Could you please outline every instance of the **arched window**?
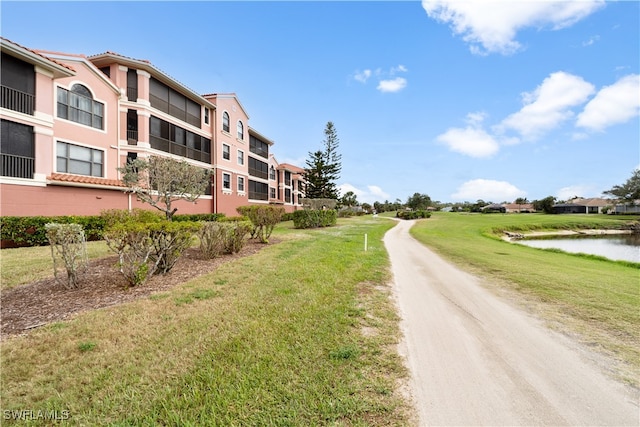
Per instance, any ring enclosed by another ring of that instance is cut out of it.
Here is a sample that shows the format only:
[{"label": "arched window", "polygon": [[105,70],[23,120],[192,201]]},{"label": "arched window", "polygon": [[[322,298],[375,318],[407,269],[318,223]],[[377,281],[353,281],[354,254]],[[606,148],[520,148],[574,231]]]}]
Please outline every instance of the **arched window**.
[{"label": "arched window", "polygon": [[230,132],[230,125],[229,114],[225,111],[223,114],[223,131]]},{"label": "arched window", "polygon": [[240,121],[238,121],[237,128],[237,138],[241,140],[243,140],[244,134],[244,127],[242,122]]},{"label": "arched window", "polygon": [[57,97],[57,113],[58,117],[99,129],[103,129],[104,108],[104,104],[94,100],[92,95],[88,88],[80,84],[74,84],[70,90],[62,88],[58,88]]}]

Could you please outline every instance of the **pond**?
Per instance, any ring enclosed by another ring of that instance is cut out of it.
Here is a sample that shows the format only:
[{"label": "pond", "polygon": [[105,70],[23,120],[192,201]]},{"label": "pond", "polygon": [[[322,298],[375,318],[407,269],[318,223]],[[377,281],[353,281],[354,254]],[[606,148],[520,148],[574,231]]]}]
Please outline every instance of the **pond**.
[{"label": "pond", "polygon": [[529,238],[517,241],[518,243],[537,248],[553,248],[573,253],[583,253],[602,256],[614,260],[619,260],[630,261],[640,263],[640,235],[634,234],[632,235],[617,235],[589,236],[542,238]]}]

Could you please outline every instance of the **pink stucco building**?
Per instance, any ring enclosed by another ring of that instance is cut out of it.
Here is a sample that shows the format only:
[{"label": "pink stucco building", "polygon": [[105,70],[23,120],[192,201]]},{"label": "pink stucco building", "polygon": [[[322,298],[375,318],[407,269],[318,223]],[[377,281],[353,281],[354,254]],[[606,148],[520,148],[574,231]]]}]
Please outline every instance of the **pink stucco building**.
[{"label": "pink stucco building", "polygon": [[301,208],[303,170],[293,165],[279,164],[271,151],[274,142],[250,127],[250,116],[234,93],[199,95],[145,60],[134,59],[110,52],[89,56],[34,50],[0,37],[2,52],[0,119],[2,123],[0,135],[1,166],[0,177],[0,216],[96,215],[104,209],[146,207],[124,190],[117,169],[129,159],[162,156],[178,159],[212,171],[211,188],[195,203],[177,202],[178,213],[223,213],[230,216],[237,215],[236,207],[254,204],[277,204],[289,212]]}]

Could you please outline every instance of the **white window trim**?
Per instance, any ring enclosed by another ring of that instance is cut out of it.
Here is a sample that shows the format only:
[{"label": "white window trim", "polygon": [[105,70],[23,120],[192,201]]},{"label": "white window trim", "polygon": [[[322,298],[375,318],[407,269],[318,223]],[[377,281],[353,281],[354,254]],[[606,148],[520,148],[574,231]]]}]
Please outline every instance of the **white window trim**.
[{"label": "white window trim", "polygon": [[[245,154],[244,150],[237,149],[237,161],[238,165],[244,166],[245,164]],[[240,154],[242,154],[242,162],[239,162],[240,158]]]},{"label": "white window trim", "polygon": [[[230,173],[222,173],[222,189],[223,193],[231,194],[232,192],[232,183],[231,179],[232,177]],[[229,181],[228,179],[229,184],[229,188],[225,188],[224,186],[225,180],[225,175],[229,177]]]},{"label": "white window trim", "polygon": [[[84,176],[96,178],[108,178],[107,173],[107,166],[108,161],[107,157],[107,150],[102,147],[97,146],[93,146],[80,142],[75,141],[70,139],[62,138],[54,138],[54,142],[53,146],[55,147],[52,162],[52,170],[56,173],[61,173],[71,175]],[[81,147],[99,151],[102,151],[103,155],[103,162],[102,164],[103,168],[101,177],[97,177],[90,175],[86,175],[76,174],[68,172],[61,172],[57,171],[57,146],[58,142],[79,146]]]},{"label": "white window trim", "polygon": [[238,194],[243,195],[245,195],[246,191],[246,189],[240,190],[240,186],[239,184],[242,179],[243,183],[243,188],[246,188],[247,181],[244,176],[238,176],[237,178],[237,182]]},{"label": "white window trim", "polygon": [[[222,146],[222,159],[226,161],[231,161],[231,146],[228,144],[223,143]],[[228,151],[229,157],[228,159],[223,156],[225,156],[225,152],[224,147],[228,147]]]}]

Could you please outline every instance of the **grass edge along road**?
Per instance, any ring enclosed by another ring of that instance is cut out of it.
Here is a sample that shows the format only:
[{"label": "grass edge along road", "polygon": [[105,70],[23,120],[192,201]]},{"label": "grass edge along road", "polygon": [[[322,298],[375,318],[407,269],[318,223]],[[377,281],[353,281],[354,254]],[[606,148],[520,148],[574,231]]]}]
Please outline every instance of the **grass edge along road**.
[{"label": "grass edge along road", "polygon": [[546,321],[549,326],[565,334],[577,337],[578,341],[616,361],[617,366],[611,367],[617,378],[637,388],[640,384],[640,286],[640,265],[635,263],[617,262],[594,256],[565,253],[561,251],[537,249],[504,241],[501,237],[502,230],[521,232],[540,230],[592,228],[597,229],[618,228],[623,222],[638,219],[600,215],[472,214],[435,213],[432,218],[418,222],[410,231],[413,236],[440,255],[471,273],[484,278],[483,283]]},{"label": "grass edge along road", "polygon": [[[9,411],[48,411],[53,414],[69,414],[71,423],[83,425],[339,425],[407,425],[413,414],[398,387],[408,375],[396,348],[400,337],[396,309],[390,297],[388,258],[382,242],[383,233],[394,225],[390,220],[367,218],[340,220],[337,227],[310,231],[293,230],[287,222],[273,234],[283,242],[265,248],[260,253],[222,265],[217,271],[177,286],[172,290],[130,303],[78,315],[68,321],[54,323],[21,337],[4,340],[1,347],[2,366],[1,389],[3,421]],[[368,251],[364,251],[364,233],[368,233]]]}]

